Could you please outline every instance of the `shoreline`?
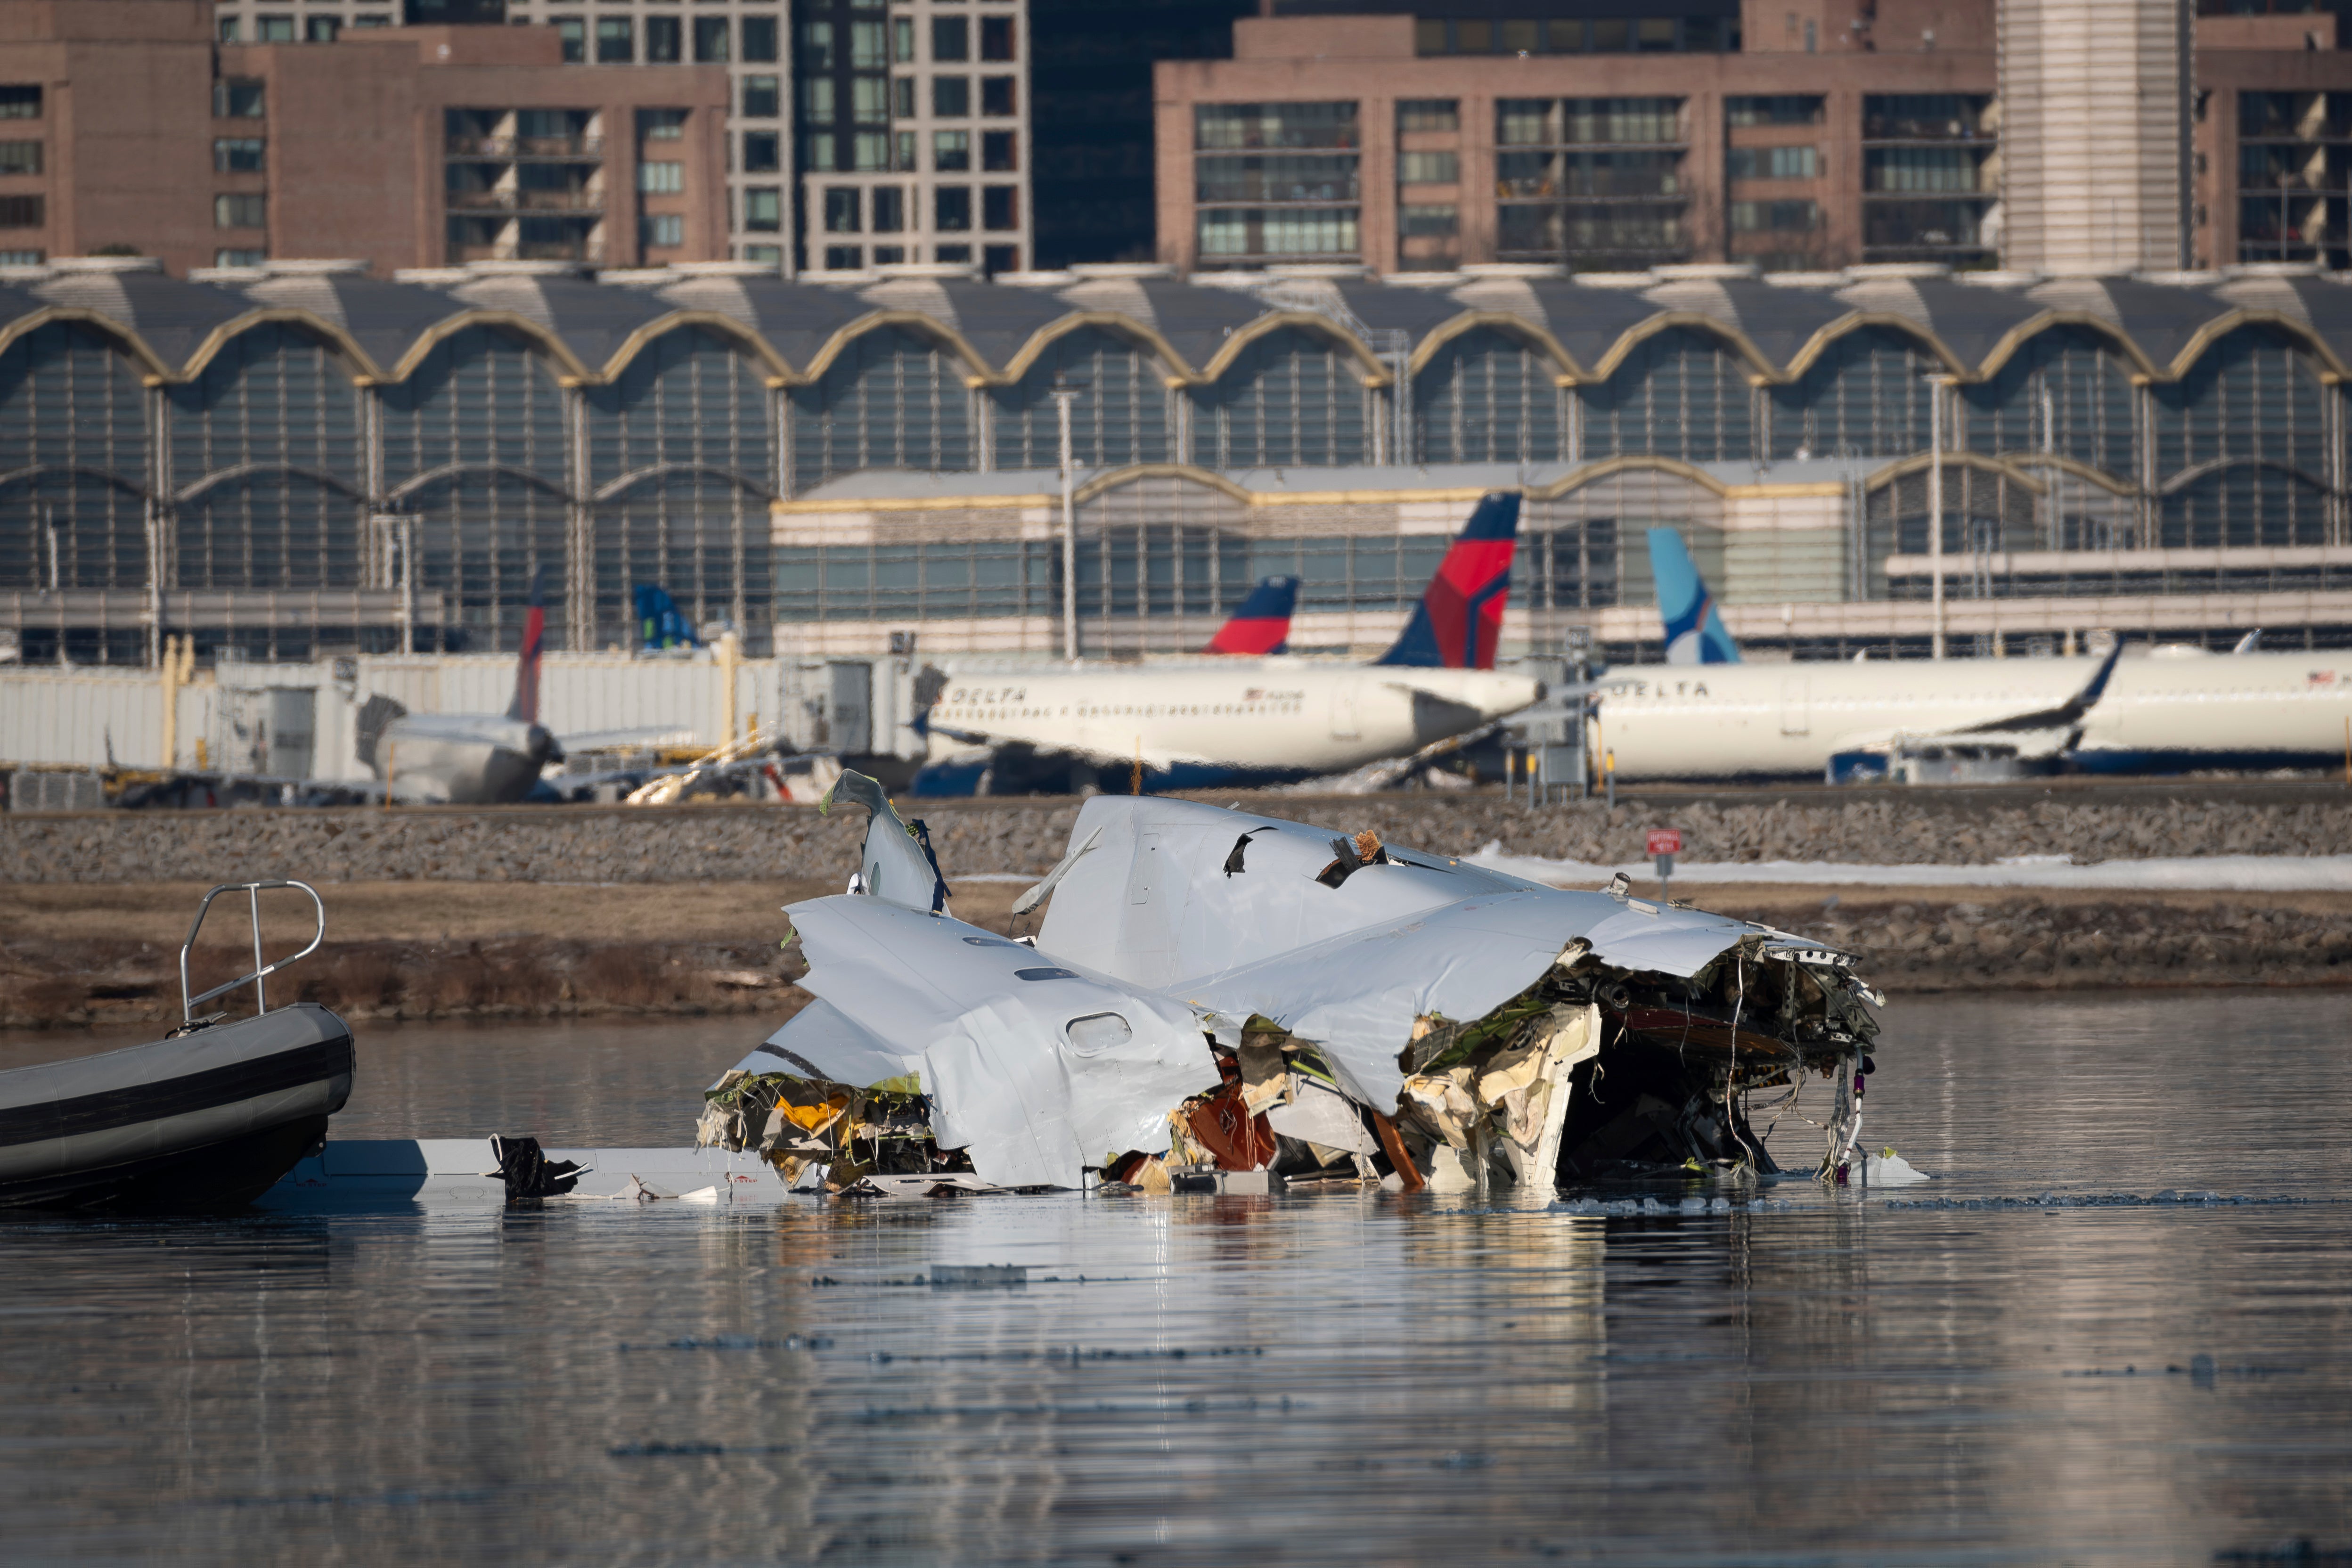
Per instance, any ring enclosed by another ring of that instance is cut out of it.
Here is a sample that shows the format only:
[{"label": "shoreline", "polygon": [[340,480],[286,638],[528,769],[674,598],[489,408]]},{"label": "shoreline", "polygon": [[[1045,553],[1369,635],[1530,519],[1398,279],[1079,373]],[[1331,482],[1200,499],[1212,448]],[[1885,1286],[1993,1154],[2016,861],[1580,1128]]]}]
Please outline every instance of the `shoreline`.
[{"label": "shoreline", "polygon": [[[322,885],[329,934],[318,953],[272,978],[273,999],[318,1001],[353,1021],[759,1015],[781,1024],[808,1000],[793,983],[806,971],[780,905],[838,891],[830,879],[624,885],[593,889],[528,883],[405,881]],[[2352,893],[2168,890],[2120,895],[2104,890],[1675,883],[1674,893],[1703,908],[1776,924],[1864,954],[1864,975],[1894,996],[1992,990],[2196,989],[2352,984]],[[200,883],[6,884],[0,900],[0,1029],[89,1028],[177,1020],[179,945],[203,888]],[[249,970],[252,938],[242,906],[217,905],[190,965],[198,990]],[[1007,932],[1020,881],[968,881],[956,888],[955,914],[975,925]],[[264,910],[265,956],[298,948],[310,935],[308,910]],[[1635,896],[1654,897],[1654,883],[1635,883]]]}]

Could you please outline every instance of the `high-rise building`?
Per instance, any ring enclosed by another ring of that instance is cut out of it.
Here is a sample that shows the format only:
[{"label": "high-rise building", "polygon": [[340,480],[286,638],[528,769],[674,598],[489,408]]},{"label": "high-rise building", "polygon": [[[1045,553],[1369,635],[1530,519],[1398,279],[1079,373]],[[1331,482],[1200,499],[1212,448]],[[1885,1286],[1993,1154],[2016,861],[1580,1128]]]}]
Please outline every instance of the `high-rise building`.
[{"label": "high-rise building", "polygon": [[1993,0],[1811,0],[1794,8],[1686,0],[1647,17],[1601,15],[1600,0],[1491,0],[1473,17],[1431,0],[1268,0],[1263,15],[1237,22],[1231,60],[1167,61],[1157,68],[1159,258],[1181,268],[1243,269],[1305,264],[1443,272],[1464,265],[1532,264],[1607,273],[1667,264],[1753,261],[1777,273],[1908,261],[2063,272],[2210,268],[2244,261],[2352,260],[2352,61],[2328,10],[2246,12],[2236,0],[2007,0],[1998,34]]},{"label": "high-rise building", "polygon": [[1025,270],[1033,266],[1026,16],[1020,0],[800,0],[794,10],[793,89],[803,268],[816,274],[860,273],[874,266],[901,264],[976,265],[991,274]]},{"label": "high-rise building", "polygon": [[2011,268],[2063,272],[2188,268],[2194,262],[2190,162],[2192,30],[2191,0],[2005,0],[2000,8],[2000,81],[2004,127],[2002,255]]},{"label": "high-rise building", "polygon": [[1233,21],[1258,11],[1258,0],[1128,0],[1111,6],[1096,0],[1028,0],[1031,22],[1032,170],[1037,267],[1062,269],[1074,264],[1141,262],[1154,256],[1153,67],[1158,60],[1228,58]]},{"label": "high-rise building", "polygon": [[776,265],[784,271],[855,271],[892,262],[971,264],[992,273],[1034,267],[1027,12],[1024,0],[217,0],[216,34],[224,43],[329,41],[357,29],[443,22],[552,27],[567,62],[609,66],[715,65],[729,73],[730,109],[725,136],[727,247],[731,258]]},{"label": "high-rise building", "polygon": [[729,106],[724,139],[726,255],[786,265],[792,246],[790,121],[787,101],[789,13],[785,0],[698,0],[689,8],[669,0],[217,0],[215,26],[222,43],[323,42],[373,28],[436,22],[549,27],[560,37],[562,62],[615,67],[721,67],[727,73]]},{"label": "high-rise building", "polygon": [[685,67],[637,73],[568,65],[547,30],[437,26],[351,32],[333,44],[215,43],[204,8],[166,0],[0,0],[0,259],[19,265],[100,250],[151,255],[176,272],[296,257],[362,258],[378,272],[478,261],[544,260],[625,267],[712,259],[725,254],[722,126],[728,83],[717,71]]}]

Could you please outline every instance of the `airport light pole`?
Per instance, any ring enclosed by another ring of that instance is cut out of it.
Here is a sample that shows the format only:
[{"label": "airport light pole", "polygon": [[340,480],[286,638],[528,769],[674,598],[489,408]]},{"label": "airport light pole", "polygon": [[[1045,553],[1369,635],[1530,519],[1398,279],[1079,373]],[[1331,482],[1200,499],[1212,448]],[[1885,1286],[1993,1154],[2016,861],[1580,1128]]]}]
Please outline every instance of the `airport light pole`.
[{"label": "airport light pole", "polygon": [[1062,538],[1063,593],[1062,614],[1063,648],[1065,659],[1074,663],[1078,659],[1076,598],[1072,404],[1086,384],[1066,382],[1058,374],[1050,394],[1057,408],[1062,510]]},{"label": "airport light pole", "polygon": [[1932,374],[1926,378],[1930,393],[1930,455],[1928,547],[1931,582],[1932,658],[1942,661],[1947,656],[1946,605],[1943,537],[1943,408],[1946,389],[1954,384],[1955,378],[1948,374]]}]

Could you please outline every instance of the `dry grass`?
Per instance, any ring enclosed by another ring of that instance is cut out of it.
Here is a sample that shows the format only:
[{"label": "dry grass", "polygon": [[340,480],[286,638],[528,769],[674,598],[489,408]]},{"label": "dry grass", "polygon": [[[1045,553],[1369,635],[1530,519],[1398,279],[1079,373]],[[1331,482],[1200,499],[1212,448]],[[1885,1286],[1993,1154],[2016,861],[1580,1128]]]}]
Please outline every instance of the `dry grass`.
[{"label": "dry grass", "polygon": [[[316,1002],[354,1020],[465,1016],[550,1016],[604,1013],[682,1014],[774,1011],[802,968],[793,954],[700,942],[575,942],[538,938],[447,943],[383,942],[333,942],[269,982],[271,1003]],[[180,1003],[175,952],[131,944],[18,937],[0,942],[0,1027],[47,1027],[176,1019]],[[251,992],[242,989],[207,1005],[236,1012],[250,1009]],[[236,969],[194,975],[195,989],[235,977]],[[742,984],[746,974],[772,977],[769,984]]]}]

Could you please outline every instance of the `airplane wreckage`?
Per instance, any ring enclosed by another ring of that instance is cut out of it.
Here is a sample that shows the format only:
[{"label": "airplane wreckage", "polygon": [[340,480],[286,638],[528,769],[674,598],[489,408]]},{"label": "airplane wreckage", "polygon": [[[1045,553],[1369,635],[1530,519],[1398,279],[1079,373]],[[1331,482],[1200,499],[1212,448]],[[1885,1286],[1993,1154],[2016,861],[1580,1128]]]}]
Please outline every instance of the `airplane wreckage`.
[{"label": "airplane wreckage", "polygon": [[1100,795],[1086,802],[1060,864],[1014,902],[1015,918],[1046,907],[1034,935],[1011,939],[956,920],[923,824],[902,822],[874,781],[847,773],[830,794],[868,809],[861,865],[845,892],[786,907],[811,968],[802,984],[815,998],[707,1093],[698,1144],[759,1152],[794,1189],[902,1194],[1126,1184],[1147,1190],[1264,1190],[1276,1180],[1366,1182],[1407,1190],[1484,1192],[1694,1169],[1736,1181],[1777,1172],[1755,1121],[1793,1113],[1811,1079],[1830,1080],[1811,1121],[1825,1130],[1819,1178],[1842,1184],[1858,1168],[1862,1100],[1882,997],[1853,973],[1854,955],[1765,926],[1633,897],[1622,875],[1607,891],[1563,891],[1464,863],[1313,826],[1173,799]]}]

